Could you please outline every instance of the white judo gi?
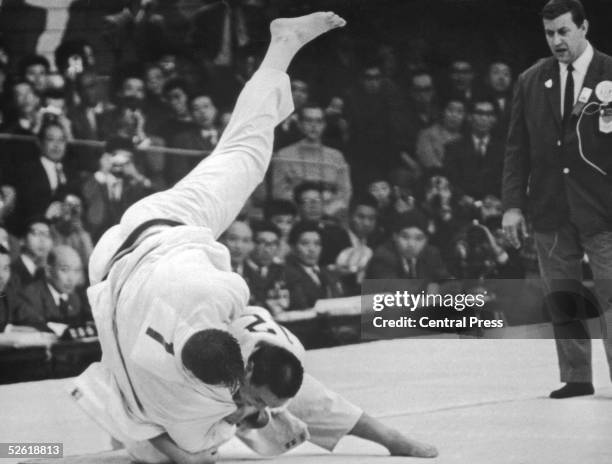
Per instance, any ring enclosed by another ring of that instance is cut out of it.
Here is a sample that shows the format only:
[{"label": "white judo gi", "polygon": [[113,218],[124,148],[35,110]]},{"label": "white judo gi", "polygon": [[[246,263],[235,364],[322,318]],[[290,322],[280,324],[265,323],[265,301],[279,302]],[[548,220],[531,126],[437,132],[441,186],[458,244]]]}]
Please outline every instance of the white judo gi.
[{"label": "white judo gi", "polygon": [[[222,420],[236,409],[229,390],[204,384],[189,373],[179,360],[184,342],[196,331],[213,328],[226,330],[243,312],[248,300],[248,286],[238,274],[231,272],[229,252],[215,240],[232,222],[254,189],[263,179],[271,157],[274,127],[291,113],[293,108],[288,76],[280,71],[265,68],[259,70],[246,85],[239,98],[231,120],[214,152],[173,188],[147,197],[128,209],[117,226],[113,227],[101,238],[92,255],[89,269],[92,285],[88,291],[103,351],[102,361],[93,365],[77,380],[72,395],[87,412],[115,438],[127,444],[140,443],[166,432],[184,450],[195,452],[218,446],[234,435],[235,427]],[[355,424],[363,412],[307,375],[301,390],[289,405],[289,410],[307,424],[312,441],[330,450]],[[171,220],[183,224],[174,227],[154,226],[146,230],[127,254],[110,264],[118,248],[137,227],[153,219]]]}]

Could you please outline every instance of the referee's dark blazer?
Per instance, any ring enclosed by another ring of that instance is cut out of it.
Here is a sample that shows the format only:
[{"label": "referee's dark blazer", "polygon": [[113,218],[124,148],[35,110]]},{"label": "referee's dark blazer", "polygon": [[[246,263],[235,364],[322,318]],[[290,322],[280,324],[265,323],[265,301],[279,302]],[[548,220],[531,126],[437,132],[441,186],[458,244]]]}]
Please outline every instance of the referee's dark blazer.
[{"label": "referee's dark blazer", "polygon": [[[553,231],[569,221],[576,225],[582,234],[593,235],[603,231],[612,230],[612,134],[604,134],[599,131],[599,114],[584,116],[580,124],[580,131],[585,155],[608,174],[603,174],[591,167],[580,157],[576,130],[577,116],[573,114],[569,128],[564,131],[561,115],[561,99],[559,65],[556,59],[552,57],[540,61],[520,75],[516,86],[506,149],[503,182],[503,198],[504,208],[519,208],[529,213],[536,231]],[[594,56],[585,76],[583,87],[593,90],[588,102],[599,102],[595,94],[596,85],[604,80],[612,80],[612,57],[595,50]]]}]

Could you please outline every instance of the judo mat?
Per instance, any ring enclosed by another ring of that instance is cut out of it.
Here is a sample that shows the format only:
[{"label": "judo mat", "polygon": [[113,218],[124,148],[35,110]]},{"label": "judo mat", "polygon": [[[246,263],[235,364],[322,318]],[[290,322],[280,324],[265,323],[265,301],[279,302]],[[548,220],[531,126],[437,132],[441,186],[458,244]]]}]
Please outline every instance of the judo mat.
[{"label": "judo mat", "polygon": [[[560,386],[554,340],[516,340],[460,339],[450,336],[443,339],[418,338],[373,342],[307,352],[305,364],[308,371],[374,416],[414,438],[436,445],[440,454],[433,462],[443,464],[514,464],[527,463],[612,464],[612,389],[603,346],[600,340],[593,341],[593,360],[595,395],[562,400],[547,399],[548,392]],[[80,464],[129,463],[124,451],[111,451],[109,436],[79,409],[66,392],[69,378],[0,386],[1,442],[63,442],[65,459],[30,460],[2,459],[1,463],[26,462]],[[220,448],[221,462],[234,463],[256,460],[292,464],[354,464],[417,462],[416,458],[388,457],[385,448],[351,436],[344,438],[332,454],[311,444],[306,444],[281,457],[270,459],[258,457],[235,439]]]}]

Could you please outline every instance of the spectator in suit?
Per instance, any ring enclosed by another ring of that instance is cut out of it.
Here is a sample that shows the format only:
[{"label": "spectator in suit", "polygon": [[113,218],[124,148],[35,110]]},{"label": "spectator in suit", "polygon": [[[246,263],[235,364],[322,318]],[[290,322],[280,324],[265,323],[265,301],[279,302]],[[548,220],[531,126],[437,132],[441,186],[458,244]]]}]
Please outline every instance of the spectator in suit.
[{"label": "spectator in suit", "polygon": [[66,245],[71,247],[78,253],[82,263],[88,263],[90,255],[93,250],[93,242],[91,236],[84,226],[83,221],[83,203],[81,197],[76,192],[68,191],[64,191],[59,194],[58,200],[48,212],[48,216],[51,222],[51,234],[54,245]]},{"label": "spectator in suit", "polygon": [[33,85],[29,81],[21,80],[13,83],[11,87],[11,101],[5,117],[5,121],[3,125],[3,132],[21,135],[36,135],[39,131],[41,122],[40,105],[41,103],[40,96],[35,90]]},{"label": "spectator in suit", "polygon": [[436,103],[436,90],[434,84],[433,75],[424,69],[414,71],[409,78],[408,98],[406,112],[406,128],[408,140],[406,149],[412,154],[415,152],[418,133],[434,124],[439,114],[439,109]]},{"label": "spectator in suit", "polygon": [[350,170],[341,152],[322,144],[322,136],[326,127],[324,110],[320,106],[313,104],[305,104],[298,113],[299,117],[299,125],[304,137],[298,142],[280,149],[274,156],[272,162],[272,198],[291,200],[294,188],[305,180],[327,184],[327,189],[335,193],[330,210],[335,211],[347,208],[352,190],[350,175]]},{"label": "spectator in suit", "polygon": [[378,202],[370,193],[352,197],[349,212],[349,219],[347,231],[351,244],[341,252],[336,259],[336,269],[342,276],[343,286],[348,294],[355,295],[360,293],[361,285],[368,263],[372,256],[372,249],[378,245],[377,226]]},{"label": "spectator in suit", "polygon": [[440,121],[435,123],[430,127],[419,132],[416,144],[416,156],[420,164],[424,169],[439,168],[444,166],[445,160],[445,149],[447,144],[461,138],[461,132],[464,123],[466,110],[464,101],[454,98],[450,98],[444,105],[442,116]]},{"label": "spectator in suit", "polygon": [[44,57],[40,55],[31,55],[24,57],[20,64],[20,77],[31,83],[35,90],[39,95],[43,94],[47,89],[48,85],[48,75],[50,68],[49,61]]},{"label": "spectator in suit", "polygon": [[276,257],[276,260],[282,263],[289,252],[288,236],[297,219],[297,208],[293,202],[286,200],[276,200],[272,199],[267,201],[264,207],[264,219],[275,225],[280,230],[280,241]]},{"label": "spectator in suit", "polygon": [[506,61],[500,60],[496,60],[490,63],[485,84],[487,93],[494,103],[498,122],[495,130],[502,139],[505,140],[507,133],[510,120],[513,85],[513,79],[511,66]]},{"label": "spectator in suit", "polygon": [[[108,120],[111,110],[109,103],[104,101],[100,87],[100,83],[97,76],[92,71],[85,71],[77,75],[75,85],[78,103],[69,105],[68,112],[68,117],[72,123],[72,132],[75,139],[84,140],[102,140],[104,132],[108,129]],[[71,147],[76,163],[81,171],[94,172],[97,168],[97,163],[102,150],[97,147],[77,145]]]},{"label": "spectator in suit", "polygon": [[491,226],[492,230],[486,224],[474,223],[462,229],[454,241],[454,252],[452,258],[448,261],[450,270],[455,277],[462,279],[476,279],[493,278],[520,279],[524,277],[524,271],[518,251],[512,247],[504,238],[501,229],[501,216],[485,222]]},{"label": "spectator in suit", "polygon": [[309,101],[310,95],[310,90],[309,85],[305,80],[297,78],[291,78],[291,89],[294,106],[294,112],[276,127],[274,141],[274,149],[275,151],[297,142],[304,136],[300,129],[299,116],[299,112],[304,105]]},{"label": "spectator in suit", "polygon": [[[108,109],[101,115],[102,123],[99,129],[100,139],[105,140],[112,136],[117,135],[118,130],[122,129],[125,107],[134,111],[138,109],[139,115],[141,132],[152,135],[164,137],[162,133],[155,132],[163,123],[156,120],[144,111],[146,110],[145,100],[146,93],[145,86],[145,82],[139,69],[128,69],[118,74],[113,85],[115,89],[114,94],[114,101],[117,105]],[[143,135],[135,132],[132,136],[136,138]],[[143,140],[135,141],[136,145]]]},{"label": "spectator in suit", "polygon": [[68,326],[81,326],[92,318],[87,301],[80,296],[77,287],[83,280],[83,266],[77,253],[70,247],[63,245],[52,249],[47,260],[46,273],[47,279],[35,282],[25,287],[21,293],[23,304],[19,318],[22,323],[36,328],[41,331],[52,331],[61,337],[63,330],[54,331],[48,323],[56,323]]},{"label": "spectator in suit", "polygon": [[39,135],[40,148],[39,156],[24,161],[16,166],[15,185],[17,192],[16,216],[21,226],[24,220],[31,217],[44,215],[54,199],[58,189],[76,183],[76,175],[66,167],[65,160],[67,145],[67,135],[64,127],[59,121],[50,120],[41,129]]},{"label": "spectator in suit", "polygon": [[470,201],[481,200],[487,195],[492,195],[500,199],[504,156],[504,141],[493,132],[496,122],[495,104],[490,99],[475,97],[471,104],[467,120],[469,129],[467,134],[462,138],[448,144],[446,150],[445,165],[450,181],[461,194],[470,197]]},{"label": "spectator in suit", "polygon": [[7,229],[0,224],[0,245],[7,249],[9,253],[11,258],[11,262],[15,260],[19,257],[21,250],[21,244],[18,238],[9,233]]},{"label": "spectator in suit", "polygon": [[160,134],[169,145],[172,146],[174,135],[190,129],[192,126],[193,121],[191,113],[189,109],[189,98],[191,93],[187,81],[179,77],[168,79],[163,86],[163,97],[169,109],[169,116],[164,119]]},{"label": "spectator in suit", "polygon": [[168,108],[163,96],[163,90],[166,80],[163,71],[158,63],[153,62],[147,64],[144,69],[145,99],[143,105],[143,109],[151,125],[151,133],[160,134],[163,129],[161,126],[166,118]]},{"label": "spectator in suit", "polygon": [[220,137],[220,133],[217,123],[217,119],[218,111],[211,97],[202,93],[195,93],[190,100],[189,105],[193,122],[189,127],[178,133],[171,138],[170,145],[177,148],[196,150],[203,151],[202,156],[197,157],[189,156],[175,156],[169,162],[168,171],[168,183],[173,184],[181,179],[214,149],[218,142]]},{"label": "spectator in suit", "polygon": [[290,299],[289,310],[298,310],[312,308],[319,299],[343,296],[343,292],[339,281],[332,272],[328,271],[322,264],[320,260],[322,251],[322,237],[319,226],[316,222],[304,221],[298,223],[291,229],[289,241],[293,252],[287,257],[286,270],[286,281]]},{"label": "spectator in suit", "polygon": [[444,170],[431,170],[424,182],[423,200],[419,206],[421,211],[426,214],[429,221],[428,227],[429,239],[429,244],[438,248],[445,263],[453,253],[453,242],[458,231],[477,217],[477,211],[469,197],[462,202],[454,187],[450,182]]},{"label": "spectator in suit", "polygon": [[85,71],[77,76],[75,83],[79,102],[69,106],[68,115],[72,122],[74,137],[78,139],[95,140],[101,140],[103,136],[104,127],[102,127],[104,115],[108,115],[110,108],[103,100],[97,76],[92,71]]},{"label": "spectator in suit", "polygon": [[448,96],[450,98],[457,98],[467,103],[471,102],[472,98],[476,95],[476,88],[475,90],[474,85],[476,74],[471,63],[465,59],[455,59],[450,64],[448,77],[450,86]]},{"label": "spectator in suit", "polygon": [[51,236],[49,221],[43,217],[38,217],[28,221],[19,257],[12,264],[12,276],[17,286],[24,287],[36,281],[44,280],[45,276],[44,270],[47,261],[48,255],[52,248],[53,244]]},{"label": "spectator in suit", "polygon": [[4,331],[7,325],[15,323],[15,313],[17,310],[19,302],[16,289],[11,278],[10,252],[0,243],[0,333]]},{"label": "spectator in suit", "polygon": [[280,230],[273,223],[262,221],[253,223],[253,235],[254,247],[246,263],[248,270],[245,277],[251,293],[250,304],[266,307],[273,315],[277,315],[288,308],[289,303],[288,292],[286,288],[284,266],[276,261],[281,234]]},{"label": "spectator in suit", "polygon": [[222,235],[219,240],[228,248],[230,255],[230,260],[233,272],[240,274],[246,281],[246,276],[250,271],[246,265],[246,261],[253,248],[253,232],[250,226],[246,220],[239,218],[234,221]]},{"label": "spectator in suit", "polygon": [[67,108],[66,95],[62,89],[49,88],[43,95],[42,122],[43,126],[48,120],[56,121],[62,125],[66,134],[68,141],[72,141],[74,138],[73,136],[72,123],[67,114]]},{"label": "spectator in suit", "polygon": [[131,140],[134,146],[139,151],[133,154],[138,157],[139,164],[144,174],[152,181],[154,190],[163,190],[166,186],[165,173],[166,153],[146,150],[151,147],[163,147],[165,144],[164,140],[150,132],[147,118],[142,109],[143,99],[134,95],[128,95],[118,100],[119,101],[114,113],[115,118],[111,126],[111,137],[119,137]]},{"label": "spectator in suit", "polygon": [[135,165],[133,157],[134,147],[129,139],[115,137],[107,141],[104,154],[100,157],[100,169],[85,180],[81,190],[83,199],[86,204],[85,219],[86,229],[91,233],[94,243],[110,227],[118,223],[120,218],[127,208],[140,199],[152,192],[152,182],[139,172]]},{"label": "spectator in suit", "polygon": [[[74,83],[83,72],[88,72],[95,68],[96,63],[95,56],[92,45],[88,41],[81,39],[70,39],[63,41],[56,49],[54,53],[54,59],[57,70],[63,78],[70,90],[74,90]],[[77,96],[73,94],[71,97]]]},{"label": "spectator in suit", "polygon": [[[14,222],[14,214],[16,203],[16,193],[15,188],[2,180],[2,174],[0,174],[0,226],[10,227],[8,226]],[[4,169],[4,167],[0,165],[0,170]],[[7,180],[8,182],[8,175]]]},{"label": "spectator in suit", "polygon": [[323,135],[323,140],[325,144],[342,152],[346,150],[349,139],[349,124],[346,118],[345,109],[345,103],[344,98],[337,96],[331,97],[327,106],[325,109],[325,116],[326,128]]},{"label": "spectator in suit", "polygon": [[426,284],[438,282],[450,276],[442,260],[438,249],[428,244],[428,220],[416,210],[397,217],[393,228],[392,239],[376,249],[366,271],[366,278],[373,279],[423,279]]},{"label": "spectator in suit", "polygon": [[384,78],[380,65],[376,62],[369,62],[362,67],[359,83],[349,94],[347,98],[347,119],[349,123],[350,133],[347,155],[353,179],[353,185],[363,185],[372,174],[387,175],[391,171],[407,161],[410,154],[406,152],[406,144],[404,123],[405,109],[399,90],[392,82]]},{"label": "spectator in suit", "polygon": [[333,221],[324,217],[324,209],[323,190],[320,184],[313,182],[303,182],[294,188],[294,201],[297,205],[299,220],[313,222],[318,224],[322,241],[321,264],[325,266],[334,263],[338,255],[342,250],[350,245],[350,240],[347,232]]}]

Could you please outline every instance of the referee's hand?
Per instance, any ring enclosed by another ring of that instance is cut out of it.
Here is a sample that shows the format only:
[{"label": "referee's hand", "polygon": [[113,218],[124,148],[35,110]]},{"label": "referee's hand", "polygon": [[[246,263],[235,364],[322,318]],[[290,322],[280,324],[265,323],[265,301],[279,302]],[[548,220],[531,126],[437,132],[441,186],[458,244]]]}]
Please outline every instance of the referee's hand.
[{"label": "referee's hand", "polygon": [[502,221],[502,226],[507,238],[513,247],[517,249],[521,247],[522,242],[528,235],[526,222],[521,210],[517,208],[511,208],[505,212]]}]

